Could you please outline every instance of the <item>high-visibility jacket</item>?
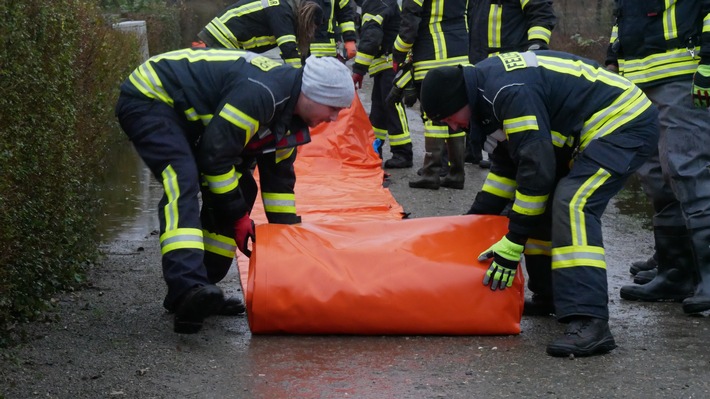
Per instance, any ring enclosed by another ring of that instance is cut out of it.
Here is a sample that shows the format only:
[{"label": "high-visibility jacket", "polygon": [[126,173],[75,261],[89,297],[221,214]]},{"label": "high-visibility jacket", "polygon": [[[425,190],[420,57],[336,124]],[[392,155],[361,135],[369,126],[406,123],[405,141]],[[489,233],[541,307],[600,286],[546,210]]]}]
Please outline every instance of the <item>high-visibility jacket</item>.
[{"label": "high-visibility jacket", "polygon": [[616,19],[608,49],[606,64],[618,64],[619,73],[642,88],[671,81],[692,79],[692,74],[696,71],[698,63],[710,64],[710,0],[649,1],[645,0],[617,0],[614,12]]},{"label": "high-visibility jacket", "polygon": [[469,15],[470,43],[469,57],[471,63],[476,63],[491,55],[502,52],[519,51],[526,51],[531,44],[537,42],[549,45],[551,33],[557,23],[551,0],[469,0],[472,4]]},{"label": "high-visibility jacket", "polygon": [[352,0],[316,0],[323,10],[324,20],[316,30],[314,38],[310,46],[310,50],[311,54],[320,57],[328,56],[333,57],[337,56],[336,33],[336,28],[339,30],[343,41],[355,41],[357,38],[355,27],[355,10],[352,4]]},{"label": "high-visibility jacket", "polygon": [[[262,196],[269,221],[284,223],[296,218],[294,193],[295,177],[293,166],[296,146],[310,141],[308,126],[293,112],[301,89],[302,69],[291,68],[257,54],[242,51],[204,48],[195,48],[173,51],[153,57],[137,68],[121,86],[122,95],[163,102],[184,118],[186,133],[190,142],[194,143],[194,151],[199,170],[208,184],[210,191],[221,207],[238,216],[249,209],[239,187],[240,172],[235,169],[235,165],[240,165],[242,157],[257,157],[261,154],[275,153],[275,161],[270,170],[263,170],[260,162],[260,176],[276,181],[270,187],[278,187],[278,192],[270,192],[262,187]],[[269,198],[274,205],[269,207]]]},{"label": "high-visibility jacket", "polygon": [[353,72],[364,75],[368,72],[374,75],[386,69],[392,69],[391,55],[394,42],[400,27],[400,11],[397,0],[367,0],[363,3],[362,12],[362,25],[360,31],[360,39],[357,53],[353,67]]},{"label": "high-visibility jacket", "polygon": [[[631,123],[652,105],[641,90],[626,79],[608,71],[596,63],[573,55],[554,51],[520,52],[505,53],[485,59],[474,66],[464,66],[464,76],[472,111],[471,126],[473,132],[491,133],[487,138],[496,141],[507,141],[507,155],[488,175],[477,201],[499,202],[500,209],[513,199],[508,230],[526,238],[541,221],[561,168],[568,168],[575,154],[584,151],[593,140],[615,133],[627,124]],[[599,163],[613,172],[619,161],[611,154],[593,154]],[[489,204],[488,209],[497,209]]]},{"label": "high-visibility jacket", "polygon": [[295,67],[301,67],[301,55],[298,50],[296,38],[296,20],[294,9],[295,3],[285,0],[241,0],[228,8],[220,15],[211,20],[198,35],[209,47],[215,47],[243,49],[258,53],[264,52],[279,46],[281,56],[285,63]]},{"label": "high-visibility jacket", "polygon": [[399,64],[403,63],[408,53],[412,51],[414,71],[414,80],[419,81],[423,79],[427,71],[433,68],[443,66],[451,66],[468,63],[469,39],[467,17],[469,0],[402,0],[402,6],[400,30],[394,44],[393,60]]}]

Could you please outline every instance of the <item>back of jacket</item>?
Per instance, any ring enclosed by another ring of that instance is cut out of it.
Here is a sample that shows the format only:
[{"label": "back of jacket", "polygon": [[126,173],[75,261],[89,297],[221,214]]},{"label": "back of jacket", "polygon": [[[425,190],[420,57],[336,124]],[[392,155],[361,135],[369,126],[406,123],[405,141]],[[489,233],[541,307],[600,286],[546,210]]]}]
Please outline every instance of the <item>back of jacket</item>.
[{"label": "back of jacket", "polygon": [[362,25],[360,31],[360,39],[353,69],[354,72],[364,75],[368,72],[372,75],[392,67],[391,56],[393,45],[399,31],[401,18],[399,6],[396,0],[365,0],[362,6]]},{"label": "back of jacket", "polygon": [[691,79],[701,57],[710,62],[710,0],[680,0],[674,1],[652,0],[617,0],[614,13],[616,17],[616,22],[613,28],[606,64],[618,64],[620,74],[642,87],[646,87],[670,81]]},{"label": "back of jacket", "polygon": [[471,63],[476,63],[491,55],[502,52],[527,50],[534,40],[549,45],[551,33],[557,23],[551,0],[469,0],[472,4],[469,15],[470,41],[469,59]]},{"label": "back of jacket", "polygon": [[403,0],[401,16],[402,20],[399,32],[394,45],[395,50],[402,53],[412,52],[414,64],[414,80],[422,80],[428,70],[439,66],[456,65],[468,63],[469,38],[467,18],[469,4],[468,0]]},{"label": "back of jacket", "polygon": [[273,48],[278,45],[281,51],[281,56],[287,64],[297,67],[301,67],[301,56],[297,48],[296,35],[296,23],[293,9],[286,0],[241,0],[231,6],[220,15],[214,18],[198,35],[209,47],[244,49],[258,53],[264,52]]}]

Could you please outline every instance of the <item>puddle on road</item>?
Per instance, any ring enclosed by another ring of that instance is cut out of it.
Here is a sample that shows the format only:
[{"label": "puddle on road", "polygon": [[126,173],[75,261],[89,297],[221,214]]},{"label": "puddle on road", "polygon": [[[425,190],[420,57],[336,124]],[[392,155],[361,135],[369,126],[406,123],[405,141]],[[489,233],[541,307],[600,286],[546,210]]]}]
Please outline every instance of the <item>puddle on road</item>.
[{"label": "puddle on road", "polygon": [[615,205],[621,214],[632,216],[641,220],[644,228],[652,230],[652,219],[654,212],[650,201],[644,193],[639,180],[634,174],[627,182],[625,186],[614,199]]}]

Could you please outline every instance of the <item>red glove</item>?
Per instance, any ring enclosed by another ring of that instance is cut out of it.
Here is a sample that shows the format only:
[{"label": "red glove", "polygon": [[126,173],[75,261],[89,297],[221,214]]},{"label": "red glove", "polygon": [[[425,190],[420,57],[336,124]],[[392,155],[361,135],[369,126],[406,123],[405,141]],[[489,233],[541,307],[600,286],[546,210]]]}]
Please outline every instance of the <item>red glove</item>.
[{"label": "red glove", "polygon": [[249,213],[245,213],[241,218],[236,221],[234,226],[235,230],[235,239],[238,249],[248,257],[251,257],[251,252],[248,248],[248,241],[251,237],[252,242],[255,243],[255,225],[253,221],[250,217]]},{"label": "red glove", "polygon": [[347,59],[351,59],[355,57],[357,53],[357,50],[355,41],[347,41],[343,43],[346,51]]},{"label": "red glove", "polygon": [[398,72],[399,68],[400,68],[400,64],[398,62],[394,61],[393,60],[392,66],[393,70],[395,73]]},{"label": "red glove", "polygon": [[363,75],[357,73],[353,73],[352,75],[352,79],[354,84],[355,89],[359,89],[362,88]]}]

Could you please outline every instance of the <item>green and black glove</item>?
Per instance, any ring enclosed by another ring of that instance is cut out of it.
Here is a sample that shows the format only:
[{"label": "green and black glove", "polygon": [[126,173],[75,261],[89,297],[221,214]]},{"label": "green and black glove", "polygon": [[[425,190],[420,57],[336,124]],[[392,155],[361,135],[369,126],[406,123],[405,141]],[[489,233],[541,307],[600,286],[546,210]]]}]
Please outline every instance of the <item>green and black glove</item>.
[{"label": "green and black glove", "polygon": [[693,83],[692,94],[694,105],[699,108],[706,108],[710,107],[710,65],[704,64],[700,64],[695,73],[693,79]]},{"label": "green and black glove", "polygon": [[508,239],[505,235],[501,240],[479,255],[478,260],[483,261],[487,259],[494,258],[490,265],[483,280],[483,285],[487,286],[490,284],[491,290],[502,289],[512,286],[519,263],[524,249],[524,245],[518,244]]}]

